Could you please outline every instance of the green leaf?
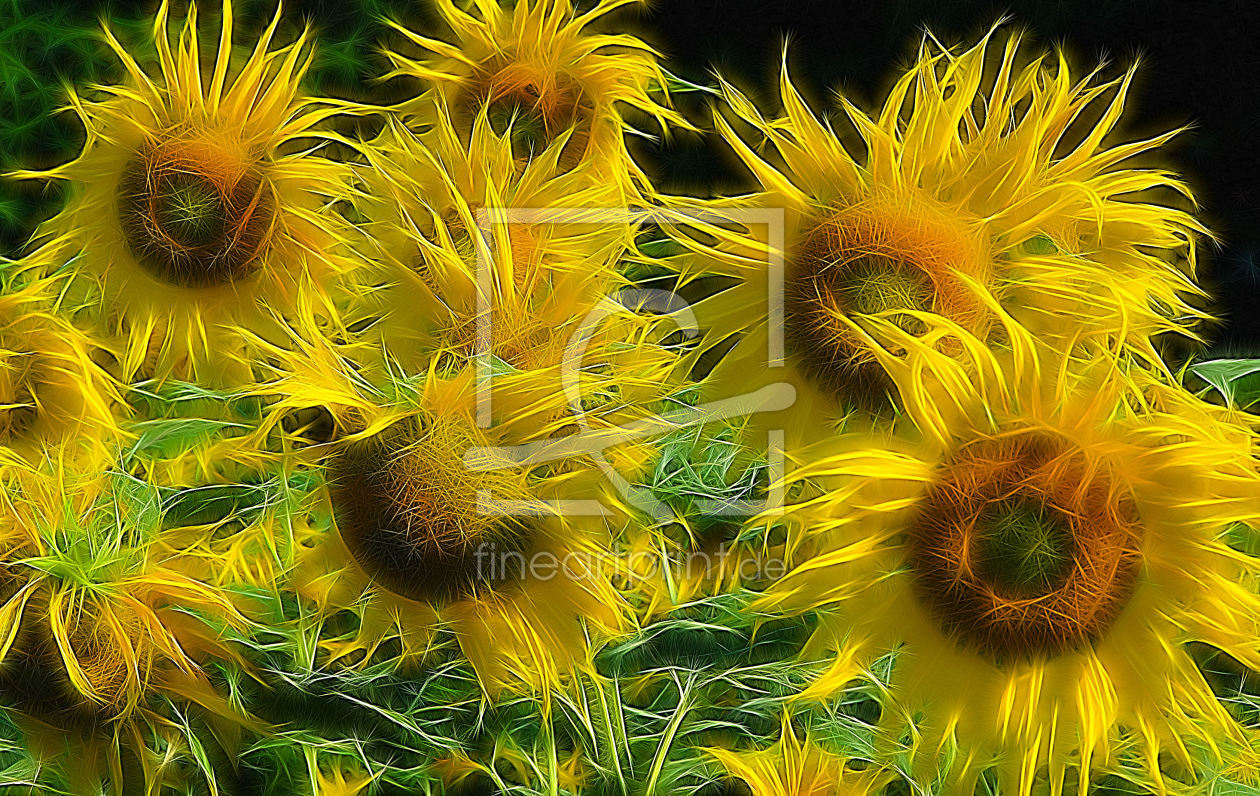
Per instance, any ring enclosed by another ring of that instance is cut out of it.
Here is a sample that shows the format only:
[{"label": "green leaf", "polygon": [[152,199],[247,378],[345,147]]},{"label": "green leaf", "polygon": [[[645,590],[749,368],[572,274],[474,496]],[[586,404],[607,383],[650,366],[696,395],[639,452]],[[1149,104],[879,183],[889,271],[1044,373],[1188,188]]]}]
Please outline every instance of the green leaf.
[{"label": "green leaf", "polygon": [[1260,556],[1260,531],[1242,523],[1236,523],[1227,529],[1225,533],[1225,542],[1233,549],[1251,556]]},{"label": "green leaf", "polygon": [[682,94],[693,93],[702,93],[716,96],[720,96],[720,92],[716,87],[698,84],[668,72],[664,72],[665,79],[664,85],[670,93]]},{"label": "green leaf", "polygon": [[266,504],[267,492],[260,487],[238,484],[200,486],[178,491],[163,502],[164,525],[169,528],[193,525],[208,525],[224,521],[235,514],[246,514],[258,511]]},{"label": "green leaf", "polygon": [[1244,407],[1260,400],[1260,377],[1250,378],[1260,373],[1260,359],[1220,359],[1192,364],[1190,370],[1218,391],[1224,399],[1232,405]]},{"label": "green leaf", "polygon": [[130,455],[154,458],[171,458],[209,439],[217,433],[230,428],[244,429],[249,427],[243,424],[199,418],[175,418],[146,421],[135,424],[133,428],[138,434],[138,438],[130,451]]},{"label": "green leaf", "polygon": [[158,488],[128,474],[118,473],[112,476],[114,493],[119,511],[132,528],[143,536],[147,536],[159,530],[161,515],[161,496]]},{"label": "green leaf", "polygon": [[1026,254],[1044,256],[1054,254],[1058,252],[1058,248],[1052,239],[1048,235],[1040,234],[1023,242],[1022,246]]}]

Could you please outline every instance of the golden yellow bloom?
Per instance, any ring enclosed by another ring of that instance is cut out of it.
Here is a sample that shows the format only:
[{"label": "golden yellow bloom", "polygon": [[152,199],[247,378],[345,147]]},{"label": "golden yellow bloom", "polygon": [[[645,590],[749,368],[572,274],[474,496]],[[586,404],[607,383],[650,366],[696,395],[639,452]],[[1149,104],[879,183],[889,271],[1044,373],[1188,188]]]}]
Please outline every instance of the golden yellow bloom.
[{"label": "golden yellow bloom", "polygon": [[[247,622],[221,590],[168,567],[167,554],[153,555],[150,544],[160,518],[152,506],[122,498],[116,490],[126,488],[127,477],[116,474],[120,486],[110,487],[107,476],[87,480],[62,473],[58,477],[26,482],[21,492],[10,493],[9,514],[25,529],[25,544],[11,555],[0,613],[0,649],[6,698],[15,709],[33,754],[65,771],[73,793],[98,793],[104,776],[117,788],[122,787],[124,755],[139,759],[146,784],[156,788],[164,777],[161,756],[186,754],[189,742],[161,708],[164,698],[197,708],[221,742],[231,743],[243,727],[257,725],[217,694],[202,666],[210,658],[242,662],[224,641],[223,633],[244,630]],[[154,734],[165,748],[160,756],[150,750]],[[73,758],[65,758],[67,734],[72,740]]]},{"label": "golden yellow bloom", "polygon": [[[708,382],[714,396],[751,390],[770,380],[794,385],[798,401],[788,413],[771,415],[795,439],[818,439],[819,428],[854,408],[881,411],[901,402],[883,360],[904,354],[908,335],[969,367],[971,354],[954,329],[999,352],[1007,343],[1003,328],[1015,322],[1061,352],[1079,345],[1129,356],[1161,368],[1151,337],[1164,331],[1185,333],[1201,315],[1186,302],[1201,294],[1192,281],[1199,222],[1183,211],[1159,204],[1163,195],[1187,194],[1185,184],[1167,172],[1127,166],[1133,157],[1154,154],[1173,134],[1112,146],[1133,73],[1111,82],[1073,78],[1065,57],[1028,59],[1013,33],[997,55],[992,34],[961,54],[926,41],[915,64],[896,82],[878,116],[869,115],[842,98],[843,117],[857,131],[859,148],[808,107],[783,70],[779,86],[782,116],[766,117],[739,90],[723,84],[725,114],[715,114],[716,127],[760,185],[756,194],[710,201],[672,200],[680,207],[708,211],[733,223],[693,223],[706,237],[678,235],[691,251],[679,260],[688,277],[722,275],[738,281],[699,306],[712,345],[728,345],[742,335]],[[768,215],[782,209],[782,239]],[[759,220],[737,214],[747,209],[761,210]]]},{"label": "golden yellow bloom", "polygon": [[586,162],[595,177],[612,181],[629,196],[636,196],[648,183],[628,155],[623,137],[627,123],[619,106],[624,104],[655,120],[665,133],[668,125],[691,126],[666,105],[666,80],[652,49],[634,35],[594,33],[586,29],[611,12],[639,0],[602,0],[580,14],[571,0],[519,0],[506,6],[491,0],[475,0],[466,11],[453,0],[437,0],[436,10],[454,37],[450,43],[394,26],[407,40],[433,56],[416,58],[392,50],[387,53],[395,68],[390,77],[409,76],[433,83],[436,98],[427,93],[400,108],[420,124],[429,124],[432,112],[447,109],[454,115],[460,135],[466,139],[476,119],[484,114],[500,133],[507,133],[521,165],[551,147],[550,156],[567,169]]},{"label": "golden yellow bloom", "polygon": [[1248,419],[1164,387],[1144,385],[1145,405],[1104,366],[1101,378],[1067,375],[1028,382],[1004,402],[989,403],[973,391],[966,416],[911,443],[851,434],[829,442],[794,478],[815,481],[823,496],[793,507],[803,530],[829,547],[774,585],[754,607],[794,611],[834,607],[806,652],[834,655],[834,663],[802,697],[819,698],[843,686],[876,658],[897,648],[890,695],[881,719],[888,738],[898,737],[907,719],[919,712],[911,753],[915,775],[924,786],[939,775],[949,792],[971,792],[982,769],[995,765],[1004,793],[1029,794],[1036,780],[1061,793],[1071,765],[1081,792],[1126,749],[1133,749],[1158,793],[1167,786],[1161,755],[1194,772],[1199,754],[1217,757],[1242,740],[1242,729],[1215,698],[1185,650],[1184,641],[1205,641],[1252,667],[1260,665],[1260,601],[1255,592],[1260,562],[1226,544],[1235,525],[1260,523],[1260,478],[1255,459],[1257,436]]},{"label": "golden yellow bloom", "polygon": [[[494,133],[483,114],[479,116],[466,143],[458,137],[451,117],[439,113],[424,140],[394,122],[367,151],[366,194],[360,210],[369,220],[361,246],[366,259],[374,265],[345,314],[349,325],[361,328],[408,371],[423,371],[432,358],[448,352],[465,361],[478,352],[482,306],[489,307],[489,351],[515,369],[536,370],[558,367],[587,319],[602,319],[608,296],[628,285],[617,269],[619,259],[631,248],[636,224],[624,214],[616,187],[594,178],[587,166],[562,173],[552,151],[514,171],[509,140]],[[629,343],[647,334],[648,321],[622,310],[591,329],[595,337],[587,349],[606,349],[613,339]]]},{"label": "golden yellow bloom", "polygon": [[76,462],[90,469],[98,468],[116,452],[112,448],[123,435],[114,413],[121,403],[117,386],[93,360],[94,344],[83,332],[54,313],[50,286],[37,283],[0,297],[0,440],[7,454],[18,458],[24,468],[38,468],[47,460],[55,460],[55,467],[64,467]]},{"label": "golden yellow bloom", "polygon": [[338,431],[333,441],[294,452],[294,462],[318,463],[326,484],[294,519],[298,549],[292,584],[326,616],[347,608],[358,614],[361,623],[355,637],[323,640],[333,659],[367,658],[386,638],[399,638],[405,661],[424,655],[439,625],[451,626],[487,693],[507,688],[544,692],[576,668],[590,664],[585,632],[619,633],[628,625],[624,604],[610,583],[606,535],[599,516],[569,517],[546,500],[597,500],[598,490],[590,475],[565,462],[518,467],[478,450],[506,444],[548,445],[571,420],[563,395],[553,381],[526,372],[498,376],[491,395],[493,427],[479,427],[474,373],[467,369],[442,377],[433,368],[415,377],[384,378],[370,368],[357,371],[331,347],[315,345],[279,372],[290,374],[271,388],[280,396],[268,424],[274,426],[290,409],[315,403],[332,412]]},{"label": "golden yellow bloom", "polygon": [[797,738],[789,720],[784,717],[781,740],[771,748],[754,752],[748,752],[719,748],[705,750],[720,763],[732,777],[743,781],[751,791],[751,796],[866,796],[875,792],[890,780],[888,772],[875,768],[856,770],[847,767],[845,760],[819,747],[807,736],[803,742]]},{"label": "golden yellow bloom", "polygon": [[235,326],[272,332],[271,313],[289,314],[300,323],[331,311],[329,293],[350,262],[337,252],[342,240],[324,206],[348,194],[347,166],[316,157],[294,144],[329,136],[317,130],[320,122],[343,109],[300,95],[298,85],[310,61],[306,36],[281,49],[270,51],[279,16],[268,26],[245,63],[232,65],[232,5],[225,1],[217,53],[212,63],[204,63],[194,4],[176,40],[167,35],[168,3],[161,4],[152,27],[160,72],[149,75],[107,29],[104,36],[127,72],[126,84],[105,88],[107,98],[94,102],[74,94],[70,102],[87,129],[87,142],[78,159],[45,172],[22,172],[19,176],[67,181],[76,191],[64,211],[41,227],[42,246],[30,258],[27,266],[70,276],[61,308],[77,321],[92,321],[106,334],[128,380],[136,374],[219,380],[248,380]]}]

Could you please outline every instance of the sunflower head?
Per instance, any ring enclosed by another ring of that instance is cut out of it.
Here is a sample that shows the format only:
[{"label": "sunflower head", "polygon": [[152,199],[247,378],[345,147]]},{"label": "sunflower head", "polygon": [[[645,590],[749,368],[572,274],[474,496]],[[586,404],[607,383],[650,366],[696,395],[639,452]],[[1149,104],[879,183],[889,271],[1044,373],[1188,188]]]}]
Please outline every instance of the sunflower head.
[{"label": "sunflower head", "polygon": [[119,85],[102,87],[102,99],[70,98],[87,133],[84,148],[74,161],[43,172],[21,172],[18,176],[65,181],[75,189],[64,210],[41,227],[39,248],[28,257],[28,270],[66,277],[63,305],[76,322],[92,326],[123,367],[124,374],[236,383],[249,380],[247,345],[251,335],[279,335],[274,314],[313,324],[337,318],[334,298],[343,279],[358,266],[344,251],[344,219],[321,209],[350,195],[350,166],[317,156],[311,143],[329,137],[324,121],[350,108],[303,95],[298,88],[311,59],[308,35],[276,50],[272,46],[280,20],[277,14],[247,54],[233,47],[233,8],[225,1],[217,49],[207,57],[194,4],[176,34],[169,30],[170,4],[162,3],[151,27],[157,68],[143,67],[107,27],[104,39],[121,62],[126,77]]},{"label": "sunflower head", "polygon": [[986,325],[985,308],[959,275],[980,279],[987,269],[982,249],[967,224],[923,200],[911,206],[889,200],[837,205],[823,210],[791,250],[784,288],[786,340],[792,353],[798,354],[802,368],[821,388],[865,406],[879,405],[893,385],[874,355],[867,335],[875,331],[865,320],[867,316],[886,317],[910,335],[923,335],[927,329],[916,313],[932,313],[980,333]]},{"label": "sunflower head", "polygon": [[511,479],[496,473],[470,473],[462,458],[465,451],[485,443],[472,428],[451,419],[411,415],[370,436],[348,442],[337,452],[330,465],[330,495],[338,529],[344,544],[359,565],[375,581],[395,594],[420,602],[438,602],[469,596],[500,586],[521,573],[511,568],[489,567],[489,553],[530,555],[530,526],[513,518],[494,517],[479,510],[486,495],[508,496],[520,490]]},{"label": "sunflower head", "polygon": [[103,718],[110,719],[126,715],[145,700],[154,668],[156,647],[150,628],[142,619],[144,610],[126,600],[88,598],[75,610],[50,618],[58,654],[53,670],[67,672],[66,686],[67,696],[81,706],[99,713]]},{"label": "sunflower head", "polygon": [[59,684],[54,700],[42,707],[20,688],[10,690],[36,716],[62,713],[97,727],[103,721],[148,717],[150,696],[166,688],[176,694],[203,676],[196,662],[204,654],[230,659],[231,653],[214,634],[244,627],[244,619],[226,595],[208,584],[181,573],[179,562],[188,551],[160,546],[161,517],[156,490],[126,476],[114,474],[86,478],[73,472],[26,482],[14,496],[12,509],[31,533],[25,552],[11,567],[21,575],[18,589],[9,597],[3,616],[18,639],[11,649],[25,657],[25,668]]},{"label": "sunflower head", "polygon": [[[996,27],[971,47],[953,49],[927,35],[913,64],[898,77],[881,106],[870,113],[841,96],[837,118],[812,109],[792,83],[785,62],[778,84],[781,107],[772,115],[724,81],[713,125],[757,183],[757,191],[737,199],[677,200],[680,206],[708,211],[722,222],[695,222],[672,234],[686,250],[676,261],[685,278],[733,277],[733,284],[703,300],[704,355],[730,350],[705,385],[716,394],[747,389],[753,370],[782,361],[788,368],[772,375],[797,389],[798,402],[774,419],[790,434],[812,442],[820,425],[842,426],[913,403],[948,403],[957,385],[981,379],[997,356],[1010,374],[1028,363],[1009,340],[1018,335],[1060,351],[1116,354],[1164,370],[1154,342],[1164,333],[1186,333],[1205,316],[1195,305],[1203,293],[1194,281],[1195,249],[1205,227],[1184,209],[1190,194],[1182,180],[1163,168],[1145,168],[1175,132],[1123,143],[1116,141],[1134,71],[1110,81],[1099,80],[1100,69],[1077,76],[1064,54],[1032,54],[1019,33]],[[893,375],[909,350],[926,349],[915,364],[914,395]],[[749,221],[748,209],[782,215],[782,226]],[[836,118],[857,135],[837,134]]]},{"label": "sunflower head", "polygon": [[144,146],[124,172],[119,188],[119,218],[126,244],[133,257],[153,278],[179,287],[192,288],[220,286],[245,280],[259,268],[259,255],[267,244],[275,219],[275,196],[258,159],[240,148],[223,146],[217,142],[194,137],[183,141],[176,139]]},{"label": "sunflower head", "polygon": [[[543,152],[564,130],[572,128],[591,116],[592,110],[583,100],[580,88],[565,74],[549,75],[529,64],[507,64],[492,74],[487,74],[481,83],[472,88],[472,93],[484,99],[490,124],[497,133],[510,137],[514,153],[520,158]],[[583,145],[587,132],[574,133],[580,140],[570,142],[576,148]]]},{"label": "sunflower head", "polygon": [[[563,399],[553,380],[529,373],[500,374],[493,389],[492,426],[479,426],[475,373],[470,367],[445,377],[432,369],[421,378],[355,367],[335,356],[321,363],[316,347],[278,388],[284,394],[277,411],[318,398],[347,434],[293,455],[316,469],[306,501],[296,501],[280,524],[297,525],[295,586],[300,596],[318,609],[312,616],[321,629],[320,647],[336,665],[354,667],[376,663],[409,666],[433,652],[442,629],[451,626],[482,687],[492,694],[509,687],[545,692],[590,656],[581,623],[612,630],[624,625],[626,605],[611,586],[600,527],[562,516],[548,501],[568,497],[586,475],[566,464],[529,466],[502,459],[502,445],[544,443],[564,422],[554,420]],[[346,610],[357,616],[356,628],[348,629],[336,619]],[[382,644],[396,638],[401,648]]]},{"label": "sunflower head", "polygon": [[1042,430],[1022,430],[975,441],[958,449],[938,471],[909,528],[909,563],[919,591],[947,629],[986,654],[999,658],[1053,655],[1102,637],[1125,605],[1140,573],[1142,529],[1133,501],[1100,461],[1065,438]]},{"label": "sunflower head", "polygon": [[[438,0],[437,11],[454,36],[452,43],[432,39],[395,25],[409,43],[432,55],[418,60],[396,50],[387,53],[396,68],[389,76],[410,76],[429,81],[466,133],[480,114],[485,114],[496,131],[508,137],[518,163],[524,164],[554,145],[559,163],[568,170],[583,162],[597,164],[620,185],[635,170],[624,148],[622,102],[662,125],[691,126],[667,105],[666,80],[653,51],[642,41],[627,34],[605,35],[589,30],[601,17],[636,0],[602,0],[582,13],[571,0],[523,0],[509,7],[487,0],[477,0],[466,11],[451,0]],[[437,103],[424,95],[406,109],[423,119]]]},{"label": "sunflower head", "polygon": [[517,371],[555,370],[573,365],[591,372],[593,359],[617,360],[623,383],[649,381],[664,359],[659,346],[636,344],[654,334],[652,318],[623,307],[612,313],[610,296],[627,285],[617,266],[632,250],[638,221],[624,210],[619,190],[585,166],[562,171],[552,152],[515,169],[508,141],[494,132],[486,114],[479,114],[469,137],[462,138],[450,113],[440,111],[423,137],[394,121],[368,150],[367,190],[361,200],[361,214],[370,219],[359,242],[373,264],[370,282],[361,283],[345,317],[349,326],[363,325],[367,336],[406,370],[423,371],[439,359],[459,364],[486,352]]},{"label": "sunflower head", "polygon": [[96,466],[122,434],[114,411],[120,404],[117,385],[92,361],[97,349],[87,335],[56,314],[49,285],[38,283],[0,298],[0,443],[33,465],[44,459],[56,459],[60,467],[90,450],[96,458]]},{"label": "sunflower head", "polygon": [[855,434],[796,474],[827,481],[826,495],[801,505],[806,537],[830,537],[825,549],[772,586],[754,608],[791,605],[800,610],[835,605],[837,620],[825,619],[815,643],[839,650],[832,667],[804,697],[834,693],[890,649],[898,649],[887,695],[896,708],[880,715],[890,743],[912,722],[911,766],[916,782],[968,793],[989,767],[1007,792],[1028,794],[1036,782],[1049,781],[1051,793],[1066,792],[1070,779],[1084,792],[1091,780],[1129,764],[1156,783],[1172,771],[1183,779],[1220,765],[1223,750],[1240,742],[1243,730],[1212,692],[1189,652],[1203,640],[1254,667],[1260,656],[1256,643],[1256,558],[1228,545],[1233,528],[1256,525],[1260,515],[1254,419],[1210,406],[1132,370],[1116,370],[1114,360],[1087,376],[1068,366],[1054,378],[1032,379],[1002,400],[987,402],[973,384],[966,417],[954,417],[932,430],[928,416],[916,418],[927,438],[913,441]]}]

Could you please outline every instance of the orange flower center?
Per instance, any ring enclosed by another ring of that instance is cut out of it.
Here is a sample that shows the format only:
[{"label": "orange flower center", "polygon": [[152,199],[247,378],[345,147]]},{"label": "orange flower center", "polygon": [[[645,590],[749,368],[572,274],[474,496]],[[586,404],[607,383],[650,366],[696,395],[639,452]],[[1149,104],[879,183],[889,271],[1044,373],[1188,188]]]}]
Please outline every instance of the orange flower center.
[{"label": "orange flower center", "polygon": [[[894,390],[890,379],[880,366],[868,342],[853,326],[879,337],[871,316],[889,312],[887,319],[907,333],[918,337],[927,327],[910,313],[921,312],[939,314],[983,336],[987,328],[984,310],[958,274],[983,278],[984,266],[974,239],[960,222],[930,208],[910,208],[874,201],[832,210],[807,231],[790,253],[785,289],[786,336],[789,348],[805,374],[823,390],[866,408],[886,407]],[[894,340],[885,342],[891,352],[899,350]]]},{"label": "orange flower center", "polygon": [[960,448],[941,468],[921,504],[909,532],[909,561],[921,596],[932,608],[947,632],[999,659],[1056,654],[1101,636],[1121,612],[1136,583],[1140,565],[1141,528],[1131,497],[1114,482],[1105,468],[1068,440],[1045,432],[1026,430],[973,442]]},{"label": "orange flower center", "polygon": [[582,154],[588,134],[591,114],[586,106],[580,87],[564,74],[547,72],[525,64],[508,63],[480,78],[474,89],[477,108],[483,103],[487,106],[488,121],[497,134],[504,135],[510,131],[514,154],[519,158],[526,159],[541,152],[565,130],[573,128],[574,132],[561,155],[562,165],[573,167]]}]

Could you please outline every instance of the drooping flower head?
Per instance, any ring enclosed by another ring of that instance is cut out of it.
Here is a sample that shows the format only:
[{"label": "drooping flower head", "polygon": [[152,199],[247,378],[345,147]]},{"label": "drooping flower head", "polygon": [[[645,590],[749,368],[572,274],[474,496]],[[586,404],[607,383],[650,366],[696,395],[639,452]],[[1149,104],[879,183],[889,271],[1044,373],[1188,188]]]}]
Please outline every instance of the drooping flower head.
[{"label": "drooping flower head", "polygon": [[128,380],[135,374],[226,379],[241,378],[240,343],[231,330],[238,324],[265,331],[273,311],[303,321],[329,312],[329,295],[337,278],[351,266],[337,251],[341,241],[331,216],[319,208],[347,194],[346,166],[318,158],[299,143],[320,137],[319,123],[341,109],[300,94],[299,83],[310,59],[306,35],[286,47],[271,49],[280,16],[273,19],[243,63],[234,58],[232,5],[225,1],[217,52],[211,63],[204,63],[195,4],[176,38],[167,32],[169,3],[161,4],[152,26],[158,61],[156,74],[147,71],[107,28],[104,39],[122,63],[128,79],[122,85],[100,87],[106,97],[95,101],[73,94],[71,104],[88,131],[84,150],[73,162],[42,172],[21,172],[20,176],[67,181],[75,192],[64,211],[40,228],[41,247],[30,256],[30,266],[69,277],[62,310],[92,322],[108,336]]},{"label": "drooping flower head", "polygon": [[[205,667],[212,660],[240,663],[226,637],[244,631],[248,624],[227,593],[172,566],[179,553],[164,547],[159,539],[162,519],[156,490],[120,472],[87,478],[64,473],[38,481],[26,480],[20,492],[10,494],[5,525],[20,529],[21,545],[8,554],[0,631],[5,699],[15,711],[30,751],[48,767],[48,776],[72,793],[98,793],[104,779],[119,789],[138,760],[145,785],[158,789],[171,770],[160,759],[191,761],[205,750],[206,739],[194,737],[188,723],[170,710],[196,712],[229,755],[242,727],[259,726],[215,691]],[[202,772],[212,782],[213,771]]]},{"label": "drooping flower head", "polygon": [[555,382],[531,373],[504,374],[491,392],[493,426],[479,425],[477,383],[470,368],[445,377],[432,368],[416,377],[353,366],[346,352],[324,345],[304,351],[297,362],[278,368],[288,375],[269,387],[279,396],[268,423],[274,427],[289,410],[316,402],[331,412],[337,431],[330,442],[295,451],[293,464],[314,467],[321,476],[291,523],[298,529],[294,587],[326,617],[348,608],[360,617],[357,632],[322,639],[331,661],[366,662],[386,638],[400,640],[403,664],[424,656],[440,626],[452,626],[485,691],[495,694],[506,688],[543,693],[589,662],[585,631],[619,633],[627,623],[622,600],[612,589],[604,529],[598,515],[568,516],[563,509],[566,499],[583,505],[599,497],[580,468],[565,464],[514,464],[512,445],[544,448],[571,419]]}]

